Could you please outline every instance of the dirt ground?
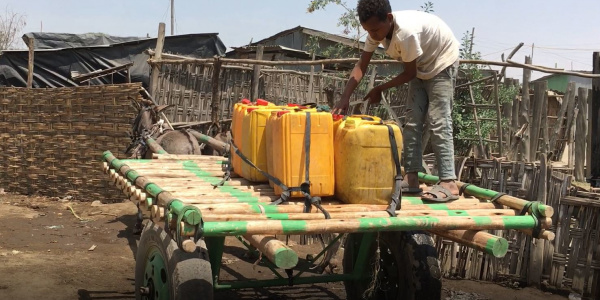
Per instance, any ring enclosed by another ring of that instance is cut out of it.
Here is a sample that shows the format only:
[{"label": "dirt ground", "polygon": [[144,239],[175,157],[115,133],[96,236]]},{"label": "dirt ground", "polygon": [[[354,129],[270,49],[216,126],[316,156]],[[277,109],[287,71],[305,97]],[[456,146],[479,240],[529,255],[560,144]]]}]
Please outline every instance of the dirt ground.
[{"label": "dirt ground", "polygon": [[[132,234],[136,209],[133,203],[106,204],[74,201],[67,199],[22,196],[2,193],[0,189],[0,275],[0,299],[134,299],[134,281],[135,253],[139,237]],[[507,288],[496,284],[463,280],[443,280],[444,295],[442,299],[461,300],[500,299],[555,300],[567,298],[530,288],[520,289]],[[343,283],[304,285],[291,288],[285,287],[264,289],[217,292],[215,299],[346,299]],[[245,274],[260,278],[272,278],[270,271],[262,266],[253,266],[254,259],[247,258],[240,242],[233,238],[228,238],[221,275],[221,279],[232,279]]]}]

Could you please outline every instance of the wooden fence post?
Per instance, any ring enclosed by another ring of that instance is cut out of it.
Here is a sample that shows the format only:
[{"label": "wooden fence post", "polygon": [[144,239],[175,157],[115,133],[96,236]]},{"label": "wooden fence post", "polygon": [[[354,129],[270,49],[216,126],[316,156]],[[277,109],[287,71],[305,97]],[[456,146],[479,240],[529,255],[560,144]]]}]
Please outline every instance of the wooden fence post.
[{"label": "wooden fence post", "polygon": [[33,38],[29,38],[28,45],[29,50],[28,65],[28,67],[27,88],[32,88],[33,84],[34,61],[34,51],[35,39]]},{"label": "wooden fence post", "polygon": [[573,89],[571,97],[571,101],[569,101],[567,109],[567,121],[565,131],[565,135],[564,136],[567,141],[569,147],[568,152],[567,158],[568,156],[568,168],[574,168],[572,151],[573,149],[573,137],[572,130],[575,118],[576,118],[575,112],[576,104],[578,100],[575,96],[577,92],[573,84]]},{"label": "wooden fence post", "polygon": [[[211,106],[211,120],[216,127],[220,128],[219,116],[219,112],[221,104],[220,85],[220,78],[221,68],[222,62],[219,57],[215,57],[215,61],[213,65],[212,83]],[[210,131],[208,134],[211,135]]]},{"label": "wooden fence post", "polygon": [[498,81],[498,77],[496,72],[494,72],[494,100],[496,105],[497,115],[497,126],[498,148],[498,156],[502,158],[503,148],[503,135],[501,122],[502,120],[502,115],[501,111],[499,98],[498,91],[499,86]]},{"label": "wooden fence post", "polygon": [[[502,103],[502,114],[508,121],[508,127],[503,130],[503,136],[506,149],[510,149],[511,141],[511,137],[514,131],[514,130],[511,125],[512,119],[512,102]],[[509,78],[504,78],[504,87],[506,88],[510,88],[513,84],[513,80]],[[501,74],[502,78],[505,75]]]},{"label": "wooden fence post", "polygon": [[585,178],[591,178],[591,162],[592,158],[591,145],[592,138],[591,140],[592,117],[592,89],[588,89],[587,94],[587,119],[586,124],[587,124],[586,147],[586,159]]},{"label": "wooden fence post", "polygon": [[563,100],[561,106],[557,115],[557,119],[553,129],[552,128],[551,134],[549,148],[552,153],[553,151],[553,157],[555,161],[560,159],[557,155],[556,151],[558,143],[558,139],[560,134],[563,123],[564,117],[570,102],[574,101],[575,86],[575,82],[570,82],[567,87],[567,89],[563,97]]},{"label": "wooden fence post", "polygon": [[[597,158],[600,157],[600,78],[593,78],[592,81],[591,121],[592,125],[590,130],[591,140],[591,157],[596,159],[591,159],[591,173],[590,182],[592,187],[600,187],[600,159]],[[594,52],[593,57],[593,74],[600,74],[600,52]]]},{"label": "wooden fence post", "polygon": [[576,121],[575,140],[574,144],[575,148],[575,167],[574,171],[575,179],[580,182],[585,182],[584,161],[586,145],[587,127],[586,119],[587,113],[587,97],[588,99],[587,88],[579,87],[578,92],[578,101],[577,105],[578,111]]},{"label": "wooden fence post", "polygon": [[[536,239],[532,238],[532,243],[530,246],[530,255],[529,266],[527,276],[527,280],[529,284],[533,284],[538,288],[541,284],[541,278],[543,270],[543,260],[545,242],[541,239]],[[546,164],[547,160],[547,155],[543,152],[540,156],[540,162],[538,178],[537,182],[538,186],[531,186],[532,189],[537,188],[537,194],[533,197],[542,204],[546,204],[547,196],[548,169]],[[536,181],[532,180],[532,185]],[[535,173],[535,167],[533,171]],[[536,176],[532,176],[534,179]]]},{"label": "wooden fence post", "polygon": [[[254,101],[259,98],[259,90],[260,72],[261,66],[256,64],[254,66],[254,71],[252,81],[252,96],[251,100]],[[256,60],[262,60],[263,55],[264,47],[263,45],[259,45],[257,48],[256,53]]]},{"label": "wooden fence post", "polygon": [[547,92],[547,81],[542,81],[540,82],[534,82],[534,101],[532,109],[531,135],[530,146],[530,151],[531,151],[529,159],[531,161],[536,161],[537,159],[538,145],[539,147],[540,131],[543,113],[544,104],[544,100],[548,98],[545,96]]},{"label": "wooden fence post", "polygon": [[[314,94],[313,89],[314,91],[314,86],[313,88],[314,82],[314,70],[315,66],[313,65],[310,66],[310,71],[308,87],[308,101],[309,103],[313,102]],[[312,59],[314,62],[315,58],[315,53],[313,53],[312,55]]]},{"label": "wooden fence post", "polygon": [[[155,60],[160,60],[162,55],[164,45],[165,33],[165,23],[159,23],[158,35],[155,52],[154,57]],[[150,92],[152,96],[155,100],[158,100],[157,93],[158,95],[158,78],[160,70],[159,65],[155,64],[152,67],[152,75],[150,79]]]},{"label": "wooden fence post", "polygon": [[[518,161],[530,161],[530,137],[531,127],[529,123],[529,104],[530,100],[529,89],[529,85],[531,74],[531,70],[523,69],[523,74],[522,95],[520,111],[520,118],[519,123],[522,125],[528,124],[524,132],[521,139],[521,151],[518,157]],[[525,64],[531,64],[531,59],[528,55],[525,58]]]}]

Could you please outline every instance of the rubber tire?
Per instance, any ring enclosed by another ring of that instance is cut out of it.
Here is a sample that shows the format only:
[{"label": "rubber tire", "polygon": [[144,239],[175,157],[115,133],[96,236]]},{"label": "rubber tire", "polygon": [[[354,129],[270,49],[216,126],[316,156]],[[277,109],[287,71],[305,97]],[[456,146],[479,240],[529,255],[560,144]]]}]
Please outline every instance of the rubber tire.
[{"label": "rubber tire", "polygon": [[[439,261],[433,238],[429,234],[419,231],[408,231],[404,232],[380,232],[380,243],[388,244],[397,266],[398,294],[392,299],[419,299],[441,299],[441,273]],[[344,247],[343,268],[346,274],[352,272],[362,237],[362,233],[348,234]],[[348,300],[367,299],[362,297],[371,282],[370,278],[366,280],[344,282]],[[365,272],[371,272],[370,267],[374,261],[377,243],[374,242],[368,252],[369,264],[364,268]],[[378,288],[369,299],[383,299],[386,297],[377,294],[382,291]],[[391,261],[382,261],[383,264],[390,265]]]},{"label": "rubber tire", "polygon": [[211,267],[206,246],[202,239],[197,244],[197,250],[193,253],[188,253],[178,248],[176,243],[162,228],[150,221],[149,221],[144,228],[141,235],[136,255],[135,278],[135,294],[137,300],[143,300],[139,290],[142,285],[144,276],[146,255],[151,246],[156,246],[165,260],[167,277],[169,282],[171,300],[189,300],[194,299],[213,300],[213,284]]}]

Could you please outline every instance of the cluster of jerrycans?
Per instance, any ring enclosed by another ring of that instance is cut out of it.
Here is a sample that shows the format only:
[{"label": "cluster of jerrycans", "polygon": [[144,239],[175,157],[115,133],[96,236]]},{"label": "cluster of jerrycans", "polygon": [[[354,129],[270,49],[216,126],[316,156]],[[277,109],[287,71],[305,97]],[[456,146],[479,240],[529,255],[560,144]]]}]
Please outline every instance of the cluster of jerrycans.
[{"label": "cluster of jerrycans", "polygon": [[[261,99],[254,102],[245,99],[235,104],[232,122],[233,143],[245,160],[232,151],[232,166],[235,173],[252,182],[269,182],[278,196],[283,192],[282,188],[264,175],[258,169],[277,179],[287,187],[300,187],[306,180],[306,170],[308,169],[311,196],[327,197],[332,196],[345,203],[358,204],[388,204],[391,198],[396,170],[395,161],[391,150],[390,135],[393,130],[397,148],[397,156],[402,154],[402,135],[399,127],[395,124],[384,124],[380,118],[366,115],[339,116],[313,108],[291,104],[279,106]],[[302,197],[301,192],[292,192],[291,197]],[[246,161],[252,162],[253,166]]]}]

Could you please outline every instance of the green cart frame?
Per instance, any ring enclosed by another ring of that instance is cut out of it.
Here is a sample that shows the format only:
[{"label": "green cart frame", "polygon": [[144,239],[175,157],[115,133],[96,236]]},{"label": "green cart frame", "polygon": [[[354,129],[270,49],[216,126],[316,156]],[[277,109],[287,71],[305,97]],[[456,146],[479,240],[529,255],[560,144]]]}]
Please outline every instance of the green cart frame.
[{"label": "green cart frame", "polygon": [[[214,292],[220,290],[298,285],[344,281],[348,299],[439,299],[441,295],[441,272],[433,238],[424,230],[449,229],[512,229],[533,231],[534,236],[541,236],[544,228],[548,228],[553,211],[551,207],[472,186],[464,186],[465,193],[522,211],[521,215],[492,217],[474,216],[461,216],[445,219],[426,216],[362,218],[350,222],[339,220],[324,220],[318,223],[302,220],[286,220],[285,214],[277,213],[277,205],[265,213],[273,218],[265,221],[206,221],[199,208],[186,204],[139,173],[107,151],[103,156],[105,172],[110,175],[116,186],[129,196],[140,190],[148,195],[144,202],[138,202],[138,208],[160,207],[164,209],[163,223],[160,219],[148,221],[142,231],[136,257],[135,284],[136,288],[136,299],[213,299]],[[221,281],[219,277],[226,236],[234,236],[252,252],[258,249],[245,242],[242,235],[264,234],[264,225],[283,235],[321,234],[330,236],[320,253],[289,269],[277,268],[274,263],[262,255],[262,261],[273,273],[275,278],[263,280]],[[343,274],[324,274],[324,265],[316,271],[311,267],[325,257],[330,258],[344,242]],[[421,182],[437,183],[437,177],[420,174]],[[446,204],[431,204],[432,209],[442,209]],[[507,243],[501,244],[500,252],[506,253]],[[490,246],[488,254],[498,250],[496,246]],[[459,225],[469,223],[469,227],[463,228]]]}]

